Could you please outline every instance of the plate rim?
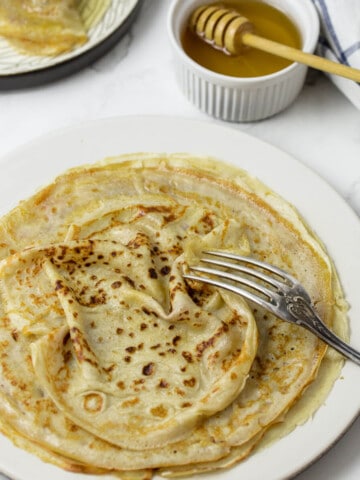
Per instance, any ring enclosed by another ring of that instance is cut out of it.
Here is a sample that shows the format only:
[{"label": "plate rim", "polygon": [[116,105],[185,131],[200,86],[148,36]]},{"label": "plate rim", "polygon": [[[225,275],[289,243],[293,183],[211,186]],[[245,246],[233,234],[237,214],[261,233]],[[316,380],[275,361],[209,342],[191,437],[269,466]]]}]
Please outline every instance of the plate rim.
[{"label": "plate rim", "polygon": [[[255,150],[262,151],[269,151],[277,157],[277,161],[282,164],[289,161],[296,166],[295,170],[304,172],[313,179],[315,179],[315,183],[324,187],[326,192],[331,192],[331,196],[336,199],[341,210],[345,211],[347,216],[354,222],[358,236],[360,232],[360,219],[344,198],[339,195],[337,191],[316,172],[293,156],[274,146],[247,133],[237,130],[235,126],[214,123],[209,120],[200,120],[184,117],[165,115],[124,115],[93,120],[51,131],[21,145],[4,155],[0,159],[0,169],[12,167],[15,159],[24,152],[35,150],[40,146],[40,150],[46,142],[54,143],[67,137],[76,138],[80,134],[79,143],[88,141],[92,142],[85,134],[98,129],[106,130],[110,125],[112,128],[131,124],[130,129],[140,122],[144,126],[150,128],[160,127],[169,128],[177,131],[181,125],[191,131],[201,131],[203,136],[204,131],[213,130],[220,132],[223,136],[234,139],[237,137],[237,143],[245,142],[252,146],[256,146]],[[347,422],[327,444],[303,464],[292,466],[290,472],[283,472],[281,476],[269,477],[278,480],[291,478],[309,467],[337,443],[353,424],[360,414],[360,400],[356,410],[354,406],[351,416]],[[349,375],[359,375],[357,367],[347,363],[344,368],[350,371]],[[232,475],[226,476],[222,472],[218,475],[226,479],[232,479]],[[244,462],[233,468],[229,472],[235,472]],[[258,175],[254,175],[262,181],[265,181]],[[75,162],[74,166],[84,162]],[[159,150],[158,154],[166,150]],[[225,162],[229,158],[222,158]],[[121,150],[119,154],[126,152]],[[268,447],[267,451],[274,447]],[[238,164],[240,168],[244,167]]]}]

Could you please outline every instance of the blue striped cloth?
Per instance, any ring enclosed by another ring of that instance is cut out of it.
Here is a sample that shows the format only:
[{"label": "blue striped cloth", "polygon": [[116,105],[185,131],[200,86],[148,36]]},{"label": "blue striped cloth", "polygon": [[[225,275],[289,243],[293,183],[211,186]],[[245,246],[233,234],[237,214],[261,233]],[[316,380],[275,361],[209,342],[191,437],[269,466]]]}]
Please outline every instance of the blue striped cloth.
[{"label": "blue striped cloth", "polygon": [[[312,0],[319,14],[321,25],[321,30],[318,47],[318,54],[329,59],[360,69],[360,0]],[[330,78],[334,83],[355,106],[360,109],[360,84],[331,74]]]}]

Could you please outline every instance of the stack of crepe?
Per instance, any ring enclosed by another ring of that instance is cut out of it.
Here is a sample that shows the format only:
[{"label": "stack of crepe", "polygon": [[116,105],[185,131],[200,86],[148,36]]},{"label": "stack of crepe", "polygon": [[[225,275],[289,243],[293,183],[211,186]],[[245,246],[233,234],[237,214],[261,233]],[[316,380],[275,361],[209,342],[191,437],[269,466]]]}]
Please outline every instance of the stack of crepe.
[{"label": "stack of crepe", "polygon": [[88,39],[88,29],[100,20],[109,5],[111,0],[0,0],[0,35],[6,38],[19,52],[33,55],[52,56],[67,52],[85,43]]},{"label": "stack of crepe", "polygon": [[276,439],[307,419],[322,403],[341,369],[341,358],[303,328],[284,322],[232,293],[183,279],[183,272],[198,262],[203,250],[211,249],[249,255],[290,271],[306,287],[322,319],[341,336],[346,329],[346,306],[333,265],[323,246],[292,206],[246,172],[215,160],[181,155],[132,154],[69,170],[0,219],[0,333],[1,355],[0,386],[0,430],[17,445],[62,468],[85,473],[111,472],[125,479],[150,478],[154,472],[166,476],[181,476],[227,468],[256,452],[263,442]]}]

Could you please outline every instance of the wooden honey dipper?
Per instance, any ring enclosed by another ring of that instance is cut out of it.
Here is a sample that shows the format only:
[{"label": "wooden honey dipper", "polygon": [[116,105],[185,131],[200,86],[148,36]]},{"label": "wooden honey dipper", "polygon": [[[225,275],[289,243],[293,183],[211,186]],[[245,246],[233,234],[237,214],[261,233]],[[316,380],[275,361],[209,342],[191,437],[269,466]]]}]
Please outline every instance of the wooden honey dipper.
[{"label": "wooden honey dipper", "polygon": [[289,60],[307,65],[313,68],[360,82],[360,70],[334,62],[329,60],[282,44],[262,37],[255,34],[253,25],[248,19],[235,10],[223,7],[220,5],[204,5],[197,8],[192,14],[189,21],[189,25],[193,32],[197,34],[200,38],[215,48],[221,50],[230,55],[240,55],[248,47],[253,47]]}]

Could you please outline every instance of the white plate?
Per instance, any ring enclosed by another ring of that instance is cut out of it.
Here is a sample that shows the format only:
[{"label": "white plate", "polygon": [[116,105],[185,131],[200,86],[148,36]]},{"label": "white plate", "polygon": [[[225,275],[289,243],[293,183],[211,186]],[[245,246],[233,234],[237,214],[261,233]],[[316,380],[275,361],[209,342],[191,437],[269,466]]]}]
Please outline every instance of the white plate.
[{"label": "white plate", "polygon": [[[45,78],[52,80],[73,72],[96,59],[111,47],[115,43],[131,24],[130,17],[134,17],[133,12],[139,7],[143,0],[112,0],[108,8],[101,19],[88,33],[88,41],[83,45],[68,52],[54,56],[43,56],[23,55],[14,48],[5,39],[0,37],[0,87],[11,88],[12,83],[16,86],[27,86],[39,83]],[[117,39],[111,39],[115,35]],[[33,78],[31,75],[37,75]],[[62,65],[67,67],[61,68]]]},{"label": "white plate", "polygon": [[[49,182],[53,177],[69,167],[99,160],[106,156],[139,151],[146,152],[187,152],[214,156],[245,169],[257,177],[296,206],[300,212],[324,242],[337,267],[347,298],[350,303],[351,344],[360,347],[360,314],[360,300],[357,277],[360,272],[360,223],[358,218],[342,199],[319,177],[295,159],[271,146],[228,127],[224,127],[211,123],[164,117],[134,117],[109,118],[48,135],[16,150],[0,160],[0,214],[5,213],[21,199],[33,193],[35,189]],[[360,368],[351,363],[347,362],[329,397],[313,418],[280,441],[230,470],[216,474],[216,478],[223,480],[233,480],[237,479],[256,480],[263,478],[274,480],[289,478],[310,464],[336,442],[358,416],[360,409],[360,397],[355,393],[360,383]],[[36,476],[37,480],[100,480],[95,476],[86,476],[69,473],[42,462],[35,457],[14,447],[6,438],[0,436],[0,471],[17,480],[27,480]],[[204,475],[203,479],[215,477]]]}]

